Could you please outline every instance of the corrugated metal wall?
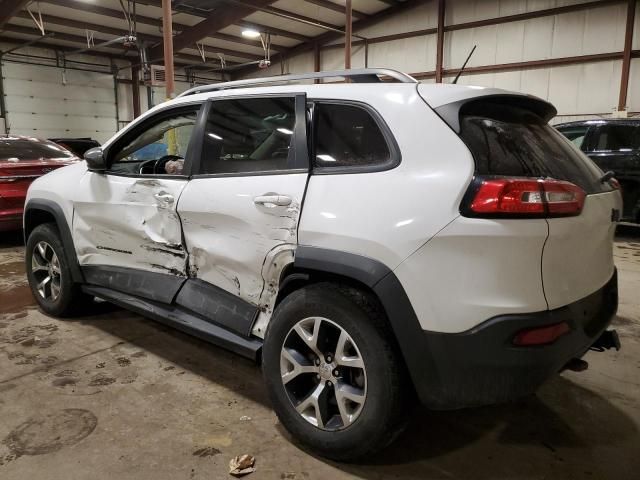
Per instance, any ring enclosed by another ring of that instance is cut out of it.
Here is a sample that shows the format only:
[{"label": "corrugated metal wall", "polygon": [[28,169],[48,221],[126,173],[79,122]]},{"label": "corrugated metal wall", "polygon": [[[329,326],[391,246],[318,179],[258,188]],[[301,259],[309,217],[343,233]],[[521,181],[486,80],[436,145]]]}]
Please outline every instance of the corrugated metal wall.
[{"label": "corrugated metal wall", "polygon": [[[443,68],[460,68],[473,45],[477,46],[469,67],[623,51],[627,3],[621,3],[580,11],[509,23],[445,32]],[[508,72],[463,75],[458,83],[498,87],[537,95],[554,103],[565,120],[593,114],[609,114],[617,107],[621,73],[621,59],[590,63],[542,68],[532,68]],[[436,63],[436,34],[373,44],[369,45],[369,66],[396,68],[409,73],[434,71]],[[588,1],[540,0],[502,0],[498,1],[474,0],[447,0],[445,25],[450,25],[581,3]],[[367,29],[355,32],[368,38],[437,27],[437,1],[424,4]],[[632,59],[628,98],[628,111],[640,113],[640,59]],[[344,68],[344,52],[342,47],[321,49],[321,70]],[[313,70],[313,53],[309,52],[285,61],[284,70],[286,74]],[[364,67],[364,46],[354,46],[352,68]],[[636,11],[633,49],[640,49],[640,7]],[[253,72],[249,76],[261,76],[279,74],[282,67],[276,62],[269,70]],[[444,76],[444,81],[449,82],[453,78]]]}]

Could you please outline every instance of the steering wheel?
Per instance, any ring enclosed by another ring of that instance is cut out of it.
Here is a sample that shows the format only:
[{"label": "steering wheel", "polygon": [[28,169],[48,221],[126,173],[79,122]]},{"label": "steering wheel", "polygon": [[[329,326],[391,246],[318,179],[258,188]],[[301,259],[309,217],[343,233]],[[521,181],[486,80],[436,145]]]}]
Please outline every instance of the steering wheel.
[{"label": "steering wheel", "polygon": [[139,174],[165,174],[166,172],[164,169],[167,162],[174,160],[183,160],[183,157],[176,155],[166,155],[156,160],[153,159],[142,162],[139,166]]}]

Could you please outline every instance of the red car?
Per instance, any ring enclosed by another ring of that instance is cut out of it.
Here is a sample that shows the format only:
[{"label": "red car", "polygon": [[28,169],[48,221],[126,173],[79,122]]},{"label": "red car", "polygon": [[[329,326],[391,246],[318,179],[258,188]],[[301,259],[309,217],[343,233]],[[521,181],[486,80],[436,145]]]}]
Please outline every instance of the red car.
[{"label": "red car", "polygon": [[53,170],[70,164],[79,161],[75,155],[64,148],[50,141],[26,136],[6,135],[0,135],[0,231],[17,230],[22,228],[22,220],[23,210],[27,189],[33,180]]}]

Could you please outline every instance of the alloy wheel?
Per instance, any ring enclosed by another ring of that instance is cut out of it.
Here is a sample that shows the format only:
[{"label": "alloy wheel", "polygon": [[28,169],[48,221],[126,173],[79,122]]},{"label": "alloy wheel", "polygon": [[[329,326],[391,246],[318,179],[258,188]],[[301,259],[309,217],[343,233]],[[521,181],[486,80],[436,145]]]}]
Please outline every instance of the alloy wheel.
[{"label": "alloy wheel", "polygon": [[55,302],[60,295],[61,283],[61,272],[59,258],[49,243],[41,241],[36,244],[32,253],[31,266],[32,273],[36,283],[36,290],[41,297],[49,301]]},{"label": "alloy wheel", "polygon": [[306,421],[323,430],[330,431],[341,430],[353,424],[361,413],[365,403],[367,390],[367,382],[365,365],[357,345],[349,334],[333,321],[322,317],[309,317],[299,321],[289,332],[281,349],[280,367],[282,382],[289,398],[295,409]]}]

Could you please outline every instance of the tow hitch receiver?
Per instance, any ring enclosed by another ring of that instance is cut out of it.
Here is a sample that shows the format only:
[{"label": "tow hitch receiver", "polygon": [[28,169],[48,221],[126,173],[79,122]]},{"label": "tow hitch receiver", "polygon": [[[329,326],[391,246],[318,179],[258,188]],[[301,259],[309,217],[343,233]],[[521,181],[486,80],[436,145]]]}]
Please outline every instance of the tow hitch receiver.
[{"label": "tow hitch receiver", "polygon": [[603,332],[590,348],[592,350],[602,352],[609,349],[614,348],[618,351],[620,350],[621,346],[620,340],[616,330],[608,330]]}]

